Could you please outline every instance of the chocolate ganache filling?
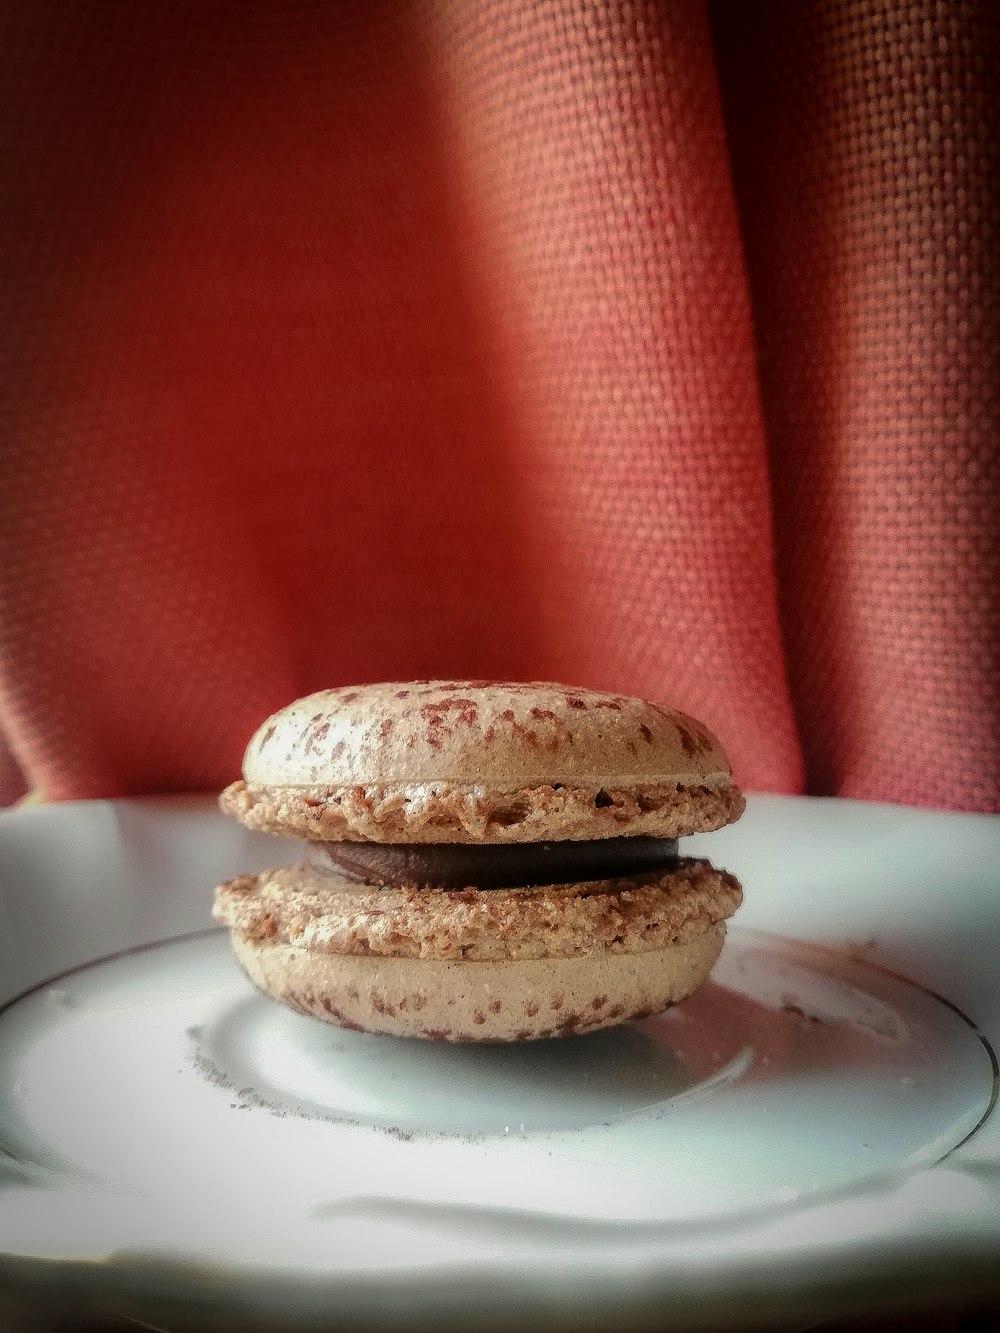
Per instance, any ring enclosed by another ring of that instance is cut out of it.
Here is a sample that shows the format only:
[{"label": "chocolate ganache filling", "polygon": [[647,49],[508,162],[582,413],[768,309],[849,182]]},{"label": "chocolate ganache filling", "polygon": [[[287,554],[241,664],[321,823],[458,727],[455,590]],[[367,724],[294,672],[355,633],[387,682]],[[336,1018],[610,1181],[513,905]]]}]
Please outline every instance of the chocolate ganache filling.
[{"label": "chocolate ganache filling", "polygon": [[417,888],[514,888],[604,880],[671,869],[678,860],[677,840],[638,836],[609,839],[492,845],[472,844],[383,844],[371,842],[328,842],[307,844],[306,863],[323,875],[338,875],[367,884]]}]

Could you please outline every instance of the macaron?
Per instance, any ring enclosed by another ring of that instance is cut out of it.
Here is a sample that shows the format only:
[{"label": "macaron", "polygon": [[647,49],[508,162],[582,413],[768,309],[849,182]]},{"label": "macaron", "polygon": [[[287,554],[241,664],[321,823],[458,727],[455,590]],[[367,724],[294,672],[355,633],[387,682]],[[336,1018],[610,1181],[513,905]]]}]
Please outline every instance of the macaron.
[{"label": "macaron", "polygon": [[639,698],[548,683],[417,681],[325,690],[298,700],[265,720],[247,745],[242,778],[222,792],[220,807],[249,828],[305,840],[303,859],[296,865],[231,880],[216,889],[214,916],[229,928],[236,959],[261,992],[299,1012],[360,1031],[458,1042],[507,1042],[572,1035],[654,1014],[684,999],[706,980],[724,944],[726,922],[742,902],[739,881],[703,858],[687,857],[677,840],[739,819],[745,805],[722,748],[705,726],[679,711]]}]

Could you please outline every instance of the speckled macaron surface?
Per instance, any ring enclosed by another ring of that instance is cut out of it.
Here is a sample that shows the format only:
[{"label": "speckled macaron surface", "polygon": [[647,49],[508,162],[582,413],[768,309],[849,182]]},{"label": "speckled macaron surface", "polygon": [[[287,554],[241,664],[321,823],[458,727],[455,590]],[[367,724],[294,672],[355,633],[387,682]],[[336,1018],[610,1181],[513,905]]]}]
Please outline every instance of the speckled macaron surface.
[{"label": "speckled macaron surface", "polygon": [[509,790],[550,781],[555,770],[576,782],[601,781],[616,785],[652,784],[680,780],[716,785],[730,780],[729,766],[718,743],[701,724],[686,716],[641,699],[556,685],[435,681],[372,685],[318,692],[295,702],[265,722],[250,741],[244,760],[244,779],[256,785],[283,785],[453,782],[473,784],[486,781]]},{"label": "speckled macaron surface", "polygon": [[742,903],[741,889],[734,877],[702,860],[689,859],[664,874],[526,889],[488,890],[393,889],[359,883],[343,878],[318,879],[307,865],[240,877],[218,887],[214,916],[246,939],[299,946],[312,953],[450,960],[504,961],[602,954],[636,954],[684,942],[727,920]]},{"label": "speckled macaron surface", "polygon": [[300,699],[266,720],[248,743],[242,778],[223,793],[222,807],[252,828],[325,840],[348,839],[425,842],[540,841],[549,838],[603,838],[630,833],[669,837],[716,828],[738,817],[743,805],[721,745],[701,723],[675,710],[637,698],[546,683],[496,683],[469,681],[418,681],[322,691]]},{"label": "speckled macaron surface", "polygon": [[306,839],[303,863],[232,880],[216,889],[214,917],[230,929],[235,956],[254,985],[289,1008],[344,1027],[445,1041],[519,1041],[571,1035],[653,1013],[686,997],[706,979],[724,943],[727,919],[740,907],[742,888],[733,876],[681,851],[676,840],[738,819],[745,805],[718,740],[700,723],[676,710],[641,699],[551,684],[415,681],[321,691],[296,701],[264,721],[248,745],[241,778],[220,796],[222,808],[252,828]]}]

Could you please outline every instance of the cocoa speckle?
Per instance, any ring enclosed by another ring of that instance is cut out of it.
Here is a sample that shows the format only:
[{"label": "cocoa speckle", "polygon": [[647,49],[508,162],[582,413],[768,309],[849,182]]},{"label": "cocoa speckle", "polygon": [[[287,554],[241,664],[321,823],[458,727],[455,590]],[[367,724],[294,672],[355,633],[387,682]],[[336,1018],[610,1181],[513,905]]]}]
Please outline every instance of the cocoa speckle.
[{"label": "cocoa speckle", "polygon": [[229,894],[250,894],[256,891],[257,885],[257,877],[252,875],[238,877],[224,882],[219,888]]},{"label": "cocoa speckle", "polygon": [[397,691],[395,697],[398,699],[406,699],[409,695],[410,691],[405,689],[403,690]]},{"label": "cocoa speckle", "polygon": [[381,723],[379,731],[380,739],[384,741],[388,739],[394,727],[394,721],[390,718],[385,718]]},{"label": "cocoa speckle", "polygon": [[558,1011],[563,1007],[564,999],[562,996],[554,996],[550,1002],[551,1009]]},{"label": "cocoa speckle", "polygon": [[255,923],[255,928],[252,933],[252,937],[258,939],[268,939],[273,938],[278,934],[279,925],[274,913],[264,912],[259,915]]},{"label": "cocoa speckle", "polygon": [[686,755],[690,758],[696,757],[699,752],[699,747],[697,741],[690,731],[681,722],[676,722],[675,724],[682,747]]},{"label": "cocoa speckle", "polygon": [[674,721],[682,747],[687,755],[692,758],[711,751],[713,744],[712,740],[697,724],[693,719],[686,718],[682,721],[674,717]]},{"label": "cocoa speckle", "polygon": [[486,747],[491,747],[495,740],[495,728],[491,723],[485,731],[483,740]]},{"label": "cocoa speckle", "polygon": [[495,1015],[501,1013],[502,1004],[499,999],[494,999],[489,1002],[488,1009]]},{"label": "cocoa speckle", "polygon": [[598,700],[595,704],[595,708],[619,712],[622,711],[622,705],[616,701],[610,700]]},{"label": "cocoa speckle", "polygon": [[389,1002],[387,998],[382,994],[378,992],[373,992],[371,998],[371,1005],[373,1010],[378,1013],[385,1016],[394,1016],[396,1012],[395,1006]]},{"label": "cocoa speckle", "polygon": [[433,750],[440,750],[445,737],[450,734],[456,725],[473,726],[478,716],[478,705],[470,699],[459,697],[429,702],[421,706],[420,713],[426,724],[426,734],[428,743]]},{"label": "cocoa speckle", "polygon": [[607,1002],[608,997],[605,995],[598,995],[592,1001],[592,1007],[595,1011],[601,1009]]},{"label": "cocoa speckle", "polygon": [[535,1002],[531,1001],[526,1003],[524,1007],[525,1014],[529,1017],[533,1017],[537,1015],[539,1011],[539,1005]]},{"label": "cocoa speckle", "polygon": [[343,753],[345,748],[345,744],[344,740],[339,740],[330,752],[329,758],[332,760],[338,759]]},{"label": "cocoa speckle", "polygon": [[410,997],[413,1009],[417,1011],[421,1010],[426,1004],[426,996],[421,993],[416,993]]},{"label": "cocoa speckle", "polygon": [[531,748],[539,748],[539,739],[536,731],[518,722],[512,709],[506,709],[501,715],[502,719],[508,723],[513,734]]},{"label": "cocoa speckle", "polygon": [[639,729],[642,737],[648,744],[653,744],[653,734],[650,728],[645,724],[641,724]]},{"label": "cocoa speckle", "polygon": [[526,1041],[533,1038],[534,1034],[530,1029],[520,1029],[515,1035],[515,1041]]},{"label": "cocoa speckle", "polygon": [[481,1025],[485,1024],[486,1020],[485,1014],[480,1010],[475,1010],[473,1016],[474,1024]]},{"label": "cocoa speckle", "polygon": [[307,755],[313,752],[319,748],[320,743],[324,740],[330,729],[330,724],[327,722],[314,727],[307,733],[304,751]]},{"label": "cocoa speckle", "polygon": [[353,985],[348,986],[347,991],[348,997],[356,1001],[360,999],[357,987]]},{"label": "cocoa speckle", "polygon": [[613,1005],[607,1012],[607,1017],[613,1019],[621,1017],[624,1011],[622,1005]]},{"label": "cocoa speckle", "polygon": [[567,701],[569,707],[576,710],[586,710],[587,706],[586,702],[578,696],[568,696]]},{"label": "cocoa speckle", "polygon": [[433,1028],[423,1029],[423,1036],[428,1039],[434,1041],[447,1041],[452,1031],[448,1029]]},{"label": "cocoa speckle", "polygon": [[276,731],[276,724],[272,723],[267,729],[259,743],[258,750],[262,751],[265,747],[273,738]]},{"label": "cocoa speckle", "polygon": [[453,697],[427,703],[421,706],[421,715],[429,721],[433,718],[440,718],[451,713],[456,713],[458,722],[464,725],[472,725],[478,717],[478,704],[473,700],[461,697]]},{"label": "cocoa speckle", "polygon": [[353,691],[341,695],[341,702],[347,704],[355,702],[359,697],[359,691]]},{"label": "cocoa speckle", "polygon": [[547,720],[557,721],[557,716],[554,711],[540,708],[534,705],[530,711],[530,715],[537,720]]},{"label": "cocoa speckle", "polygon": [[574,1013],[563,1018],[562,1022],[559,1024],[558,1031],[561,1036],[567,1036],[571,1035],[578,1029],[581,1024],[581,1017]]}]

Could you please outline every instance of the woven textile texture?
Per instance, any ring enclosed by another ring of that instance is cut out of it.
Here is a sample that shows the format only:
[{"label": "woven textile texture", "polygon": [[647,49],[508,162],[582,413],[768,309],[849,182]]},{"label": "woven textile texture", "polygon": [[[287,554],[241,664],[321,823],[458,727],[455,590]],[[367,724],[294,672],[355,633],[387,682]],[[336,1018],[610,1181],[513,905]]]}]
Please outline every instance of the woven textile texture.
[{"label": "woven textile texture", "polygon": [[5,317],[0,335],[0,800],[31,786],[52,799],[219,787],[236,774],[248,734],[269,710],[321,685],[434,675],[555,679],[649,695],[687,708],[719,732],[743,784],[976,809],[1000,806],[997,595],[998,531],[997,13],[991,3],[751,5],[528,0],[383,3],[15,3],[0,3],[0,173]]},{"label": "woven textile texture", "polygon": [[718,47],[754,303],[772,474],[776,542],[788,667],[810,783],[814,790],[912,803],[996,810],[1000,804],[1000,17],[1000,6],[959,0],[892,5],[876,0],[829,0],[805,5],[719,6]]}]

